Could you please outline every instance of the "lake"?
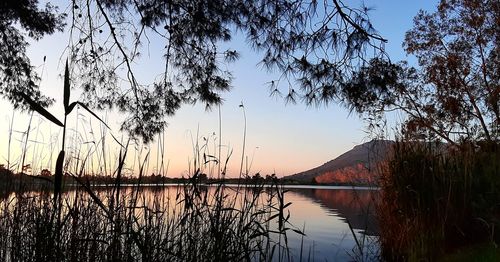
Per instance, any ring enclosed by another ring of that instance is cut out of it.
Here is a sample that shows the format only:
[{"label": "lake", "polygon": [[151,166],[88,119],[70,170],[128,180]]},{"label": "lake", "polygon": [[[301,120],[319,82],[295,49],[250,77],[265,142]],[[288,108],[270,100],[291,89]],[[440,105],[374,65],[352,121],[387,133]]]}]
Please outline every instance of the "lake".
[{"label": "lake", "polygon": [[[290,221],[297,229],[304,230],[304,237],[292,231],[288,235],[288,245],[295,261],[300,261],[301,248],[302,246],[302,261],[372,261],[377,260],[379,248],[378,243],[374,201],[379,193],[378,189],[363,187],[292,185],[284,186],[289,191],[285,193],[285,202],[293,203],[287,208],[290,213]],[[163,190],[172,195],[178,185],[170,185]],[[361,246],[363,251],[359,252]],[[228,186],[237,186],[229,184]]]},{"label": "lake", "polygon": [[[302,239],[299,235],[290,234],[290,247],[295,256],[299,258],[301,242],[303,240],[303,258],[306,262],[310,258],[315,261],[344,261],[361,260],[365,261],[376,260],[379,248],[377,241],[377,228],[375,216],[374,201],[379,191],[362,188],[330,187],[305,187],[295,188],[291,187],[286,194],[286,200],[294,203],[290,206],[291,222],[300,228],[304,227],[306,236]],[[359,247],[364,250],[361,254]],[[360,245],[356,244],[356,239]]]},{"label": "lake", "polygon": [[[287,230],[286,240],[291,256],[290,261],[371,261],[377,259],[379,248],[377,241],[377,228],[375,217],[374,201],[379,193],[378,189],[325,186],[286,186],[286,191],[284,195],[284,203],[292,203],[285,208],[285,215],[289,214],[288,227],[305,232],[303,236],[291,230]],[[168,213],[174,213],[179,206],[179,199],[177,195],[182,191],[183,187],[178,185],[168,185],[164,186],[141,187],[140,198],[144,205],[151,206],[155,205],[158,210],[169,210]],[[110,204],[107,199],[111,199],[112,191],[102,187],[96,187],[96,191],[106,206]],[[15,206],[16,198],[14,193],[3,197],[2,203],[7,203],[11,207]],[[70,203],[74,200],[76,190],[70,190],[65,193],[65,202]],[[215,186],[200,186],[210,196],[214,194]],[[131,187],[124,187],[123,194],[125,198],[129,197],[134,194]],[[40,192],[26,192],[27,195],[38,196]],[[234,193],[227,193],[228,199],[231,199]],[[265,199],[267,194],[263,194],[258,198]],[[251,192],[251,189],[244,188],[240,190]],[[277,227],[274,219],[271,228]],[[230,185],[227,192],[233,192]],[[138,219],[143,215],[137,213]],[[47,197],[50,193],[41,194]],[[246,194],[237,194],[241,196]],[[141,212],[139,208],[137,212]]]}]

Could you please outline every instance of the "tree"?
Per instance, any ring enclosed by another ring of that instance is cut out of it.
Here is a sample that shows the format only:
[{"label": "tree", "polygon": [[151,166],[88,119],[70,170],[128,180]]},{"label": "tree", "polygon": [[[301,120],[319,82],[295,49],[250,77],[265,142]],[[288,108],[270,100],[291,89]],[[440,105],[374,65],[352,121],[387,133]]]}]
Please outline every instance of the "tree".
[{"label": "tree", "polygon": [[40,171],[40,176],[49,177],[53,176],[52,175],[51,171],[48,169],[42,169],[41,173]]},{"label": "tree", "polygon": [[38,8],[38,0],[26,0],[22,1],[8,0],[0,1],[0,95],[12,102],[15,108],[27,109],[27,105],[24,101],[21,94],[25,94],[45,107],[54,100],[42,95],[39,90],[37,82],[39,78],[26,55],[26,49],[28,45],[23,32],[26,32],[30,38],[37,40],[45,35],[54,33],[57,30],[63,30],[65,14],[57,14],[57,8],[48,3],[43,10]]},{"label": "tree", "polygon": [[[344,82],[369,58],[383,56],[383,44],[385,40],[375,32],[368,18],[366,7],[354,8],[344,5],[341,1],[273,0],[252,1],[244,0],[179,0],[175,1],[155,0],[73,0],[69,17],[71,38],[68,53],[71,63],[74,86],[82,88],[86,101],[101,109],[117,106],[122,112],[128,112],[128,117],[122,127],[134,136],[142,136],[147,142],[156,133],[160,132],[166,127],[165,116],[172,115],[184,103],[202,102],[209,107],[222,103],[221,93],[231,89],[231,73],[223,66],[239,58],[237,50],[221,50],[220,43],[230,41],[236,32],[242,32],[246,37],[247,43],[258,53],[263,55],[261,62],[265,68],[276,72],[281,76],[270,82],[272,94],[280,94],[283,88],[285,100],[291,102],[301,100],[308,104],[323,104],[335,99]],[[156,51],[164,55],[165,65],[161,72],[163,77],[141,84],[135,74],[134,65],[151,37],[160,38],[165,44],[164,49]],[[119,84],[120,73],[125,74],[129,84],[125,87]],[[49,23],[41,21],[42,26]]]},{"label": "tree", "polygon": [[437,11],[430,14],[420,10],[414,21],[414,27],[406,33],[404,45],[406,52],[417,57],[420,68],[416,69],[408,66],[405,62],[394,64],[386,60],[375,59],[356,73],[345,89],[345,96],[348,104],[355,110],[377,116],[388,110],[401,110],[409,116],[404,126],[407,132],[422,135],[426,133],[437,136],[453,144],[460,140],[477,140],[498,141],[500,137],[500,41],[500,2],[485,0],[442,0],[438,6]]}]

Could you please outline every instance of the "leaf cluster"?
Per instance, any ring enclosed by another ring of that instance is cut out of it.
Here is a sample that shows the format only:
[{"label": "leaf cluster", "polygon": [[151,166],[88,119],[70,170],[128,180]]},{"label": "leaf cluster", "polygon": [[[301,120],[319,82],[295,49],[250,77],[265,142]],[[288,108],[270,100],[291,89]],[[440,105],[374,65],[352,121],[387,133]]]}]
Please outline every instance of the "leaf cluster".
[{"label": "leaf cluster", "polygon": [[448,1],[442,0],[435,13],[420,11],[414,19],[414,27],[408,31],[403,45],[407,53],[418,57],[419,69],[411,68],[404,62],[396,64],[378,59],[373,60],[356,73],[346,86],[344,95],[348,106],[358,111],[374,115],[393,110],[401,110],[408,116],[405,126],[405,131],[422,136],[433,135],[452,143],[462,140],[475,140],[498,141],[500,121],[500,62],[499,58],[500,20],[498,16],[500,9],[498,1],[481,0],[469,1]]},{"label": "leaf cluster", "polygon": [[45,35],[49,35],[57,31],[62,31],[65,24],[65,14],[59,14],[57,8],[49,3],[43,9],[39,9],[37,0],[18,1],[10,0],[0,1],[0,95],[10,101],[17,108],[27,109],[27,105],[21,94],[28,94],[31,99],[40,103],[45,106],[53,102],[53,100],[41,94],[37,83],[40,79],[26,54],[26,50],[28,43],[24,33],[27,33],[28,37],[38,40]]},{"label": "leaf cluster", "polygon": [[[368,8],[350,8],[340,1],[272,0],[254,1],[236,0],[192,1],[124,0],[120,1],[74,1],[72,18],[73,40],[70,49],[74,70],[79,73],[79,82],[85,93],[86,101],[93,102],[95,106],[104,108],[115,106],[129,115],[121,128],[136,136],[142,136],[146,141],[166,127],[165,117],[174,114],[183,103],[201,102],[209,108],[223,102],[222,95],[231,88],[232,75],[228,65],[239,58],[238,50],[222,49],[221,43],[230,42],[236,34],[244,36],[248,45],[261,57],[260,66],[276,74],[277,78],[272,81],[272,94],[285,94],[285,101],[292,102],[299,100],[311,105],[319,105],[335,99],[340,85],[370,57],[367,51],[374,50],[376,56],[383,55],[383,39],[375,31],[367,16]],[[149,46],[150,38],[160,39],[165,43],[162,50],[152,51],[163,53],[166,67],[158,70],[160,75],[153,81],[140,81],[136,75],[135,62],[140,61],[145,42]],[[120,72],[124,73],[128,86],[120,85]]]}]

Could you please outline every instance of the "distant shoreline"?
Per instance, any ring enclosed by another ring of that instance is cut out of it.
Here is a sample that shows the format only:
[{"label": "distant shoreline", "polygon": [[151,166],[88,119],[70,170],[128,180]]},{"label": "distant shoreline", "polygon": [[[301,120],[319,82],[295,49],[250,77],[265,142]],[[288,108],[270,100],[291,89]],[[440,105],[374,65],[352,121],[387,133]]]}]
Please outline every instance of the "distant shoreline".
[{"label": "distant shoreline", "polygon": [[[288,188],[338,189],[379,189],[378,185],[374,184],[350,183],[332,183],[326,184],[307,183],[300,181],[273,177],[267,178],[231,178],[221,179],[196,176],[188,178],[173,178],[158,176],[146,176],[134,178],[123,178],[118,181],[115,177],[107,176],[97,176],[75,177],[66,174],[63,184],[65,188],[81,187],[82,183],[90,187],[113,187],[119,185],[121,187],[135,187],[133,186],[148,187],[179,186],[185,185],[216,186],[222,184],[226,186],[233,187],[239,186],[244,187],[258,186],[269,187],[277,185]],[[15,174],[7,170],[3,169],[0,175],[0,189],[12,191],[16,191],[42,188],[47,189],[53,187],[53,176],[36,176],[24,174]]]},{"label": "distant shoreline", "polygon": [[[363,185],[350,186],[348,185],[323,185],[301,184],[277,184],[281,187],[295,189],[337,189],[341,190],[343,189],[366,190],[378,190],[381,188],[377,186]],[[159,187],[180,186],[184,186],[189,184],[182,183],[177,183],[151,184],[147,183],[137,184],[128,183],[124,184],[120,184],[120,187],[137,187],[135,186],[144,187]],[[224,186],[231,187],[251,187],[257,184],[245,183],[238,184],[236,183],[225,183]],[[91,184],[90,187],[111,187],[116,186],[115,184]],[[201,183],[197,186],[213,187],[218,185],[221,183]],[[76,187],[81,186],[80,184],[66,184],[65,187]],[[270,187],[275,186],[272,184],[262,184],[263,187]]]}]

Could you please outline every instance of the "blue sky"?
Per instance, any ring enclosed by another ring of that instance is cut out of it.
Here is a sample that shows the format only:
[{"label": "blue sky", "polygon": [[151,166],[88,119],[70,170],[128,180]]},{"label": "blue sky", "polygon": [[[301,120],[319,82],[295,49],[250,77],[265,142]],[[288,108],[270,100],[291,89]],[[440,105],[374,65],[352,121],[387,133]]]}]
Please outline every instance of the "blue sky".
[{"label": "blue sky", "polygon": [[[252,164],[250,173],[259,172],[263,174],[275,173],[279,176],[288,175],[315,167],[334,158],[358,144],[368,141],[366,125],[356,114],[351,114],[340,106],[333,104],[325,108],[311,108],[301,104],[287,105],[281,100],[269,97],[269,92],[265,83],[274,78],[257,66],[259,56],[248,49],[243,41],[237,37],[228,46],[239,51],[242,57],[229,68],[233,73],[234,78],[232,91],[223,95],[225,102],[221,108],[222,122],[222,143],[226,152],[228,148],[234,150],[230,159],[228,174],[233,176],[239,172],[244,126],[243,112],[239,105],[244,102],[247,121],[246,155]],[[165,161],[170,163],[168,176],[178,176],[187,172],[189,162],[193,157],[191,136],[195,136],[198,129],[200,138],[218,132],[218,110],[206,112],[203,105],[185,105],[175,116],[168,119],[169,125],[166,131],[166,152]],[[415,60],[411,57],[407,57],[401,45],[406,31],[411,28],[413,18],[419,9],[434,10],[438,1],[421,1],[372,0],[364,2],[366,6],[374,8],[369,14],[372,22],[379,33],[389,41],[385,47],[392,60],[408,59],[412,64]],[[67,34],[58,33],[33,43],[28,51],[34,65],[42,65],[42,59],[46,55],[47,61],[43,70],[41,88],[44,93],[56,99],[56,105],[51,109],[61,120],[63,115],[60,109],[62,81],[60,75],[63,71],[64,49],[68,42]],[[32,143],[27,151],[35,154],[40,165],[50,165],[50,153],[40,153],[48,148],[52,137],[53,142],[58,139],[56,135],[59,129],[48,123],[40,123],[30,136],[30,140],[42,141],[44,145]],[[137,68],[137,73],[141,79],[151,79],[161,72],[162,62],[157,50],[161,50],[162,44],[153,40],[149,48],[150,52],[145,54]],[[0,163],[4,163],[7,156],[7,146],[8,122],[12,114],[12,109],[6,100],[0,100],[0,118],[5,124],[0,125]],[[118,128],[121,116],[113,112],[106,113],[100,112],[101,117],[106,115],[116,137],[121,137]],[[24,131],[28,124],[28,114],[15,113],[14,130]],[[14,133],[12,154],[19,156],[21,143],[15,140],[21,138],[21,133]],[[149,172],[154,172],[157,153],[153,149]],[[398,116],[392,115],[389,122],[392,126],[397,121]],[[358,1],[344,1],[348,4],[358,5]],[[114,150],[110,155],[117,155],[118,151]],[[61,5],[62,11],[66,7]]]}]

